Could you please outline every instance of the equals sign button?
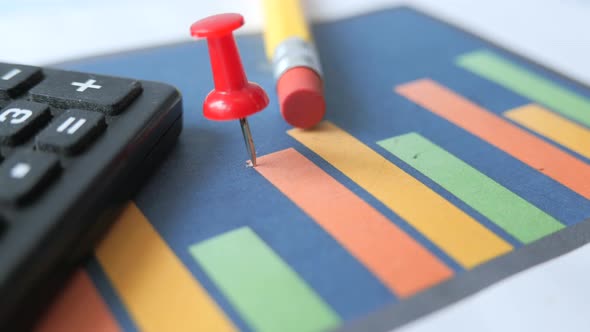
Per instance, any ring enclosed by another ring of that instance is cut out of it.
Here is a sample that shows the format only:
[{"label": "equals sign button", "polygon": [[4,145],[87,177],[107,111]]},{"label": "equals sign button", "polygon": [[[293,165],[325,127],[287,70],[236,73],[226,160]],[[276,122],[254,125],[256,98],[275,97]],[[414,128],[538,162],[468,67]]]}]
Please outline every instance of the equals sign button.
[{"label": "equals sign button", "polygon": [[6,80],[6,81],[11,79],[20,73],[21,73],[21,70],[16,68],[13,68],[1,77],[2,80]]}]

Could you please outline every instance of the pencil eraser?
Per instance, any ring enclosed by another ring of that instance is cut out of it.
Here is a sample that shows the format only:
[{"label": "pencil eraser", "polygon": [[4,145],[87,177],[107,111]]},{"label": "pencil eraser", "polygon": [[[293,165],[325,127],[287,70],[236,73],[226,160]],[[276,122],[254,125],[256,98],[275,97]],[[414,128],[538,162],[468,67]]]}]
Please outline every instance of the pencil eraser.
[{"label": "pencil eraser", "polygon": [[286,122],[295,127],[306,129],[314,126],[320,122],[324,116],[326,107],[323,92],[323,85],[320,76],[314,71],[306,67],[295,67],[285,72],[279,79],[277,83],[277,93],[281,112]]}]

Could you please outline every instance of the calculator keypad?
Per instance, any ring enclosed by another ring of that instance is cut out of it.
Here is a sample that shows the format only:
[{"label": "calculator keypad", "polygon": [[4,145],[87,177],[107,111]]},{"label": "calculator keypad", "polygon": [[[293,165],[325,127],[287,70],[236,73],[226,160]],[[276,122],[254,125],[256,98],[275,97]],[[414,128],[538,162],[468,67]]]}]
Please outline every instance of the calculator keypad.
[{"label": "calculator keypad", "polygon": [[51,122],[51,124],[42,131],[36,138],[36,146],[42,150],[67,154],[74,154],[79,152],[90,143],[96,136],[102,132],[105,127],[105,117],[101,113],[95,112],[72,109],[65,112]]},{"label": "calculator keypad", "polygon": [[0,99],[7,99],[16,97],[41,80],[43,76],[40,68],[31,66],[0,63]]},{"label": "calculator keypad", "polygon": [[134,80],[101,76],[82,73],[70,72],[60,72],[59,74],[49,77],[39,84],[30,90],[31,97],[33,101],[47,103],[52,106],[62,108],[74,108],[85,109],[102,112],[109,115],[116,114],[123,110],[127,106],[141,93],[142,89],[140,83]]},{"label": "calculator keypad", "polygon": [[10,104],[0,111],[0,144],[13,145],[21,143],[27,139],[49,120],[50,117],[48,105],[25,101],[17,101]]},{"label": "calculator keypad", "polygon": [[57,157],[51,154],[37,151],[27,150],[19,150],[13,154],[0,165],[0,202],[7,203],[20,203],[33,196],[35,192],[40,190],[57,175],[59,168],[59,162]]},{"label": "calculator keypad", "polygon": [[53,70],[43,70],[37,67],[24,65],[0,63],[0,205],[10,204],[18,206],[34,199],[58,172],[64,165],[64,158],[80,158],[101,136],[107,128],[107,118],[112,119],[126,110],[143,91],[141,82],[131,79],[119,78],[76,72]]}]

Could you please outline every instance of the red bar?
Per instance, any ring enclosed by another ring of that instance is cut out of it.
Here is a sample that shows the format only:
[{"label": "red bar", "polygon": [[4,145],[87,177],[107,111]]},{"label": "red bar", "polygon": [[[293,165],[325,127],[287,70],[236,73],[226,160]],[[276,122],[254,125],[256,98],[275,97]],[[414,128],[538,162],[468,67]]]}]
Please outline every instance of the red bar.
[{"label": "red bar", "polygon": [[395,87],[395,91],[428,110],[440,116],[493,145],[540,172],[546,175],[584,197],[590,200],[590,166],[547,142],[510,123],[435,82],[429,79],[423,79]]},{"label": "red bar", "polygon": [[290,148],[259,158],[259,165],[255,169],[305,212],[355,257],[385,285],[394,293],[401,297],[410,296],[451,277],[454,272],[379,212],[294,149]]},{"label": "red bar", "polygon": [[86,271],[80,269],[74,275],[61,293],[57,297],[39,322],[35,329],[36,332],[54,332],[63,331],[90,332],[94,331],[109,332],[113,332],[120,331],[118,324],[92,282]]}]

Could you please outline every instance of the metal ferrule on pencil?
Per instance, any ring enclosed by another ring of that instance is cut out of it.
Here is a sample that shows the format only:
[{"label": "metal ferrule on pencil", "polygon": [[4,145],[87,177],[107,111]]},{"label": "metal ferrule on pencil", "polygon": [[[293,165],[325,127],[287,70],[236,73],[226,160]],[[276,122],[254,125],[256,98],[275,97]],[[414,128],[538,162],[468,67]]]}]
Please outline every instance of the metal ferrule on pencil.
[{"label": "metal ferrule on pencil", "polygon": [[317,73],[321,78],[322,72],[317,51],[313,43],[306,41],[298,37],[289,37],[278,44],[274,52],[272,60],[273,66],[273,72],[275,79],[280,78],[282,74],[291,69],[297,67],[306,67],[311,69]]}]

